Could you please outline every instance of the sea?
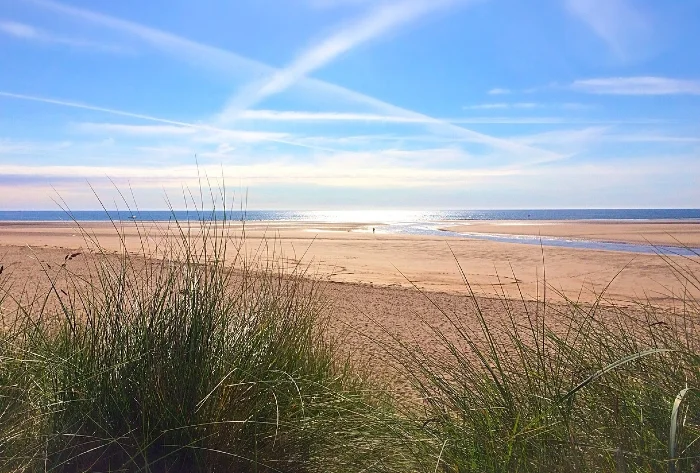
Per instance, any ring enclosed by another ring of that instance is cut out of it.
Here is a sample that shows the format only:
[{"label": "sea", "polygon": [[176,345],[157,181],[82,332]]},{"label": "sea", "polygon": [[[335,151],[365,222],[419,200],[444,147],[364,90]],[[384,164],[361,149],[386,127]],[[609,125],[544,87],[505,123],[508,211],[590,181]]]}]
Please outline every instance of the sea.
[{"label": "sea", "polygon": [[[663,220],[675,222],[690,221],[700,221],[700,209],[574,209],[488,210],[370,210],[307,211],[267,210],[208,211],[182,210],[167,211],[159,210],[132,210],[47,211],[0,211],[0,222],[53,222],[136,221],[147,222],[180,221],[235,221],[258,222],[262,221],[285,222],[300,222],[376,224],[376,233],[434,236],[444,236],[553,247],[615,251],[695,257],[700,255],[700,248],[694,248],[683,245],[664,246],[526,235],[513,235],[454,232],[444,225],[444,221],[465,222],[476,220],[522,221],[573,220],[604,221],[644,221]],[[358,231],[370,231],[369,226]]]},{"label": "sea", "polygon": [[255,221],[335,222],[360,223],[372,223],[423,222],[453,220],[630,220],[700,220],[700,209],[568,209],[494,210],[381,210],[364,210],[310,211],[268,210],[203,211],[199,212],[192,210],[98,210],[76,211],[47,210],[31,211],[18,210],[0,211],[0,221],[90,221],[127,220],[135,218],[142,221],[197,220],[221,219]]}]

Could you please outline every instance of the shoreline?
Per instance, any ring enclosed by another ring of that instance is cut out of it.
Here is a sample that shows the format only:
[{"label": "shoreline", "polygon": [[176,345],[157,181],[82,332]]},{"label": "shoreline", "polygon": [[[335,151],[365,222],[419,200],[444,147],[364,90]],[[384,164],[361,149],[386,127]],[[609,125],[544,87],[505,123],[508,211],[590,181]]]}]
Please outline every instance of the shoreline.
[{"label": "shoreline", "polygon": [[521,236],[544,237],[564,240],[585,241],[609,243],[624,243],[629,244],[700,248],[700,220],[691,220],[685,221],[664,219],[662,220],[628,221],[602,221],[596,220],[560,221],[477,221],[466,223],[455,223],[448,226],[441,226],[440,230],[464,234],[478,234],[517,237]]}]

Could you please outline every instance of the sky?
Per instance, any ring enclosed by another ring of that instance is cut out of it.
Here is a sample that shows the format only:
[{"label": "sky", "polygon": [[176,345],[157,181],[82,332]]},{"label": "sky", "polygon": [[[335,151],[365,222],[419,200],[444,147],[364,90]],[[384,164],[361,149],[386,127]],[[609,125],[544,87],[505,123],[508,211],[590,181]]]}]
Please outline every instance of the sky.
[{"label": "sky", "polygon": [[506,209],[533,208],[700,208],[700,7],[700,0],[251,0],[0,0],[0,210],[123,208],[126,202],[144,209],[183,208],[204,195],[221,194],[250,209]]}]

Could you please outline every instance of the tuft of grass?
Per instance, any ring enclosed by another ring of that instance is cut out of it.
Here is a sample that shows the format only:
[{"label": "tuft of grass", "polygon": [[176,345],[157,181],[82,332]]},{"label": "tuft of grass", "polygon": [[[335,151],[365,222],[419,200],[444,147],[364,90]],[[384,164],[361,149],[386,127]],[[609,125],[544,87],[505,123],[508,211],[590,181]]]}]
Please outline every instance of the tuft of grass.
[{"label": "tuft of grass", "polygon": [[[512,300],[501,294],[502,320],[492,322],[464,278],[470,294],[463,314],[448,313],[435,306],[447,323],[447,330],[433,321],[425,320],[426,330],[433,334],[434,344],[430,349],[396,338],[395,360],[416,391],[419,401],[405,412],[423,435],[407,442],[424,461],[423,471],[466,472],[596,472],[700,471],[700,420],[697,400],[676,399],[677,393],[697,392],[700,381],[700,361],[697,300],[691,298],[680,311],[670,312],[641,303],[629,308],[606,304],[602,294],[596,304],[582,304],[566,298],[563,304],[541,301]],[[697,282],[696,273],[679,271],[689,286]]]},{"label": "tuft of grass", "polygon": [[274,246],[250,250],[231,230],[228,221],[202,221],[169,225],[158,240],[157,259],[144,258],[152,254],[150,229],[139,227],[140,256],[130,255],[124,232],[119,233],[123,246],[118,255],[109,254],[91,234],[84,235],[93,250],[85,256],[88,272],[71,271],[71,254],[58,272],[43,268],[51,285],[47,295],[13,297],[8,289],[0,294],[14,310],[3,312],[3,329],[0,333],[0,471],[223,471],[299,471],[359,471],[364,468],[400,471],[409,461],[396,446],[389,396],[373,387],[346,362],[337,358],[334,343],[327,337],[322,286],[304,277],[302,267],[284,267]]}]

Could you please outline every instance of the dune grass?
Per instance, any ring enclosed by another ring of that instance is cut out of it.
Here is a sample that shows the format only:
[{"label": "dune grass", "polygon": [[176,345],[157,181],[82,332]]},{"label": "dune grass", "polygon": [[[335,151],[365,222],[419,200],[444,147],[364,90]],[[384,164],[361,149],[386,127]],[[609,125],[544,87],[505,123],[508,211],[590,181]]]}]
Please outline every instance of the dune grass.
[{"label": "dune grass", "polygon": [[[489,323],[465,276],[473,320],[435,308],[450,322],[448,331],[426,321],[426,330],[432,332],[440,350],[423,351],[422,347],[397,339],[400,348],[395,358],[424,401],[409,413],[432,440],[415,445],[428,448],[416,455],[440,459],[438,470],[453,472],[557,472],[608,471],[613,472],[700,471],[700,314],[697,298],[684,298],[675,310],[666,310],[639,302],[628,307],[606,304],[602,294],[595,304],[581,304],[563,297],[565,304],[554,304],[543,300],[530,303],[501,297],[503,318],[499,323]],[[694,270],[699,260],[690,258],[683,267],[670,258],[685,286],[697,294],[700,283]]]},{"label": "dune grass", "polygon": [[[273,242],[250,251],[226,221],[203,221],[175,224],[163,231],[177,236],[160,240],[155,250],[146,231],[140,237],[141,256],[128,253],[126,242],[118,254],[107,254],[88,233],[87,273],[72,272],[69,253],[59,271],[43,267],[51,286],[46,295],[11,292],[11,271],[0,274],[0,304],[4,307],[0,337],[0,472],[20,471],[335,472],[385,471],[468,472],[700,471],[700,358],[698,328],[700,309],[697,298],[681,295],[679,308],[671,312],[640,303],[634,308],[606,305],[603,297],[595,304],[513,301],[502,294],[502,322],[489,324],[475,294],[465,299],[470,311],[453,315],[436,306],[437,315],[450,321],[448,331],[425,319],[437,346],[425,347],[397,337],[383,346],[416,396],[395,400],[392,391],[339,355],[337,342],[328,337],[328,312],[321,284],[308,276],[302,267],[285,265]],[[667,259],[691,293],[700,287],[692,257],[684,267],[671,258]]]},{"label": "dune grass", "polygon": [[334,344],[325,334],[324,302],[317,283],[304,278],[301,269],[282,267],[272,248],[258,249],[256,257],[245,254],[240,240],[227,233],[227,222],[201,222],[195,226],[174,225],[181,238],[174,238],[158,260],[144,260],[126,252],[112,256],[93,244],[94,256],[85,255],[91,267],[86,275],[71,273],[69,263],[57,273],[45,273],[51,281],[50,293],[18,300],[5,291],[5,303],[17,309],[3,317],[5,328],[0,337],[0,471],[341,471],[398,456],[381,432],[394,428],[381,417],[392,414],[385,393],[370,388],[362,376],[336,357]]}]

